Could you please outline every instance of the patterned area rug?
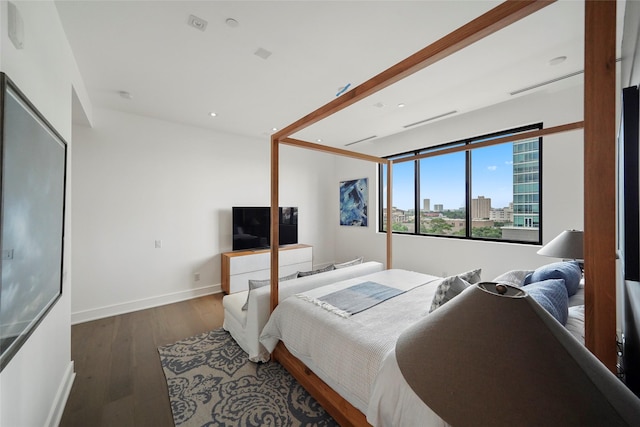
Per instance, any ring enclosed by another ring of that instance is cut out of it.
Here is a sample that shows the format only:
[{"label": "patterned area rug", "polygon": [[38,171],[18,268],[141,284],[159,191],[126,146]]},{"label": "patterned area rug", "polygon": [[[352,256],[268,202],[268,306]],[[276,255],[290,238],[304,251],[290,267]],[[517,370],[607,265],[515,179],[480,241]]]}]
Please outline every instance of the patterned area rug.
[{"label": "patterned area rug", "polygon": [[247,355],[223,328],[198,335],[158,349],[167,382],[175,426],[334,426],[338,425],[280,364],[272,362],[258,364],[248,361]]}]

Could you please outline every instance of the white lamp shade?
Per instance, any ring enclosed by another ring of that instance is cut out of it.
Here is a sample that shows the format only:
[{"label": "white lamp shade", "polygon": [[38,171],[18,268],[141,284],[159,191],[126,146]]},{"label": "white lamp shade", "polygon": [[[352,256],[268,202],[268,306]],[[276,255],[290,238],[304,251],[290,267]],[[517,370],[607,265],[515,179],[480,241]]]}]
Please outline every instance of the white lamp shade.
[{"label": "white lamp shade", "polygon": [[583,232],[576,230],[565,230],[544,246],[537,252],[540,255],[565,259],[583,260]]},{"label": "white lamp shade", "polygon": [[418,396],[447,423],[454,426],[624,426],[640,422],[640,400],[558,322],[525,292],[509,285],[507,295],[497,295],[494,283],[481,283],[472,286],[402,333],[396,344],[396,359],[404,378]]}]

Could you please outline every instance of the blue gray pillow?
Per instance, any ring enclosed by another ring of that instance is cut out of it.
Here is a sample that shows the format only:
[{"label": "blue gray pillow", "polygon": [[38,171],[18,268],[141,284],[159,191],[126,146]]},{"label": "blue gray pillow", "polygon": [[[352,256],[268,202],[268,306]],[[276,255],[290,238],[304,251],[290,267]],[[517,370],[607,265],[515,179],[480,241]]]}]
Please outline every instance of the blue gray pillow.
[{"label": "blue gray pillow", "polygon": [[[257,289],[266,286],[270,286],[270,279],[258,280],[250,279],[248,282],[248,288],[247,299],[241,310],[246,311],[248,310],[249,299],[251,290]],[[295,279],[299,276],[297,271],[289,275],[281,277],[277,280],[280,282]]]},{"label": "blue gray pillow", "polygon": [[526,292],[559,322],[564,326],[567,322],[568,316],[568,294],[566,285],[564,279],[549,279],[538,282],[531,283],[523,287]]},{"label": "blue gray pillow", "polygon": [[582,275],[581,269],[578,263],[574,261],[568,261],[564,262],[558,262],[545,265],[535,270],[531,274],[526,276],[523,285],[527,285],[535,282],[539,282],[551,279],[563,279],[567,290],[568,296],[572,296],[577,292]]},{"label": "blue gray pillow", "polygon": [[298,277],[304,277],[317,274],[334,270],[335,268],[334,264],[331,264],[327,266],[322,268],[310,271],[299,271],[298,273]]}]

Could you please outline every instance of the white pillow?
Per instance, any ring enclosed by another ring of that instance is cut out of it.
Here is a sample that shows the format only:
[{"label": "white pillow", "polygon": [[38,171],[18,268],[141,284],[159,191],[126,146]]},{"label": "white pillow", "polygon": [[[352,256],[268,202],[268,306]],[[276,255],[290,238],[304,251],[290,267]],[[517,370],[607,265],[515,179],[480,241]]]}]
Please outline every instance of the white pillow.
[{"label": "white pillow", "polygon": [[471,284],[475,284],[480,282],[481,280],[481,273],[482,269],[474,269],[476,270],[471,270],[461,274],[456,275],[467,283]]},{"label": "white pillow", "polygon": [[429,312],[430,313],[446,303],[462,292],[463,290],[472,285],[458,276],[451,276],[442,280],[435,292]]},{"label": "white pillow", "polygon": [[535,270],[510,270],[500,275],[492,280],[493,282],[511,285],[517,287],[522,287],[523,283],[526,276]]},{"label": "white pillow", "polygon": [[585,341],[585,327],[584,323],[585,311],[584,305],[575,306],[569,307],[568,312],[568,319],[565,327],[580,343],[584,345]]},{"label": "white pillow", "polygon": [[363,257],[360,257],[353,260],[337,264],[334,264],[334,267],[337,269],[348,267],[361,264],[363,263]]}]

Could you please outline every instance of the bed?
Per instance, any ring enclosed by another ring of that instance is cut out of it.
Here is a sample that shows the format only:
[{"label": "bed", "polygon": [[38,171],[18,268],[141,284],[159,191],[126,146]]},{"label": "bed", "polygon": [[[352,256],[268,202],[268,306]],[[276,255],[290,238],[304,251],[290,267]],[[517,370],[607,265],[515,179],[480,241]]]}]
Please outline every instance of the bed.
[{"label": "bed", "polygon": [[[368,405],[369,393],[383,359],[395,346],[395,342],[402,331],[428,313],[429,307],[424,301],[430,302],[441,278],[404,270],[390,269],[323,287],[288,298],[281,302],[270,318],[261,335],[261,343],[271,352],[281,339],[290,352],[304,363],[324,381],[344,397],[359,410],[365,413]],[[410,287],[406,292],[359,313],[345,317],[313,302],[315,296],[333,293],[367,281],[384,285]]]},{"label": "bed", "polygon": [[[584,187],[598,191],[585,191],[584,198],[585,213],[584,226],[585,278],[589,285],[585,297],[585,346],[612,371],[616,373],[616,301],[615,296],[616,272],[616,221],[602,221],[601,218],[616,218],[616,211],[614,202],[616,193],[615,164],[616,114],[615,101],[616,86],[615,65],[615,2],[585,2],[585,56],[584,89],[585,108],[584,121],[551,127],[528,133],[525,137],[534,137],[584,129]],[[493,9],[302,118],[272,135],[271,140],[271,207],[272,211],[271,240],[278,241],[277,212],[279,204],[279,146],[283,144],[387,165],[387,212],[392,210],[393,161],[350,151],[294,139],[292,135],[319,121],[324,119],[404,78],[545,7],[552,2],[544,1],[506,1]],[[342,425],[361,425],[366,423],[361,406],[362,402],[340,394],[340,384],[327,384],[309,369],[304,363],[312,364],[305,354],[292,355],[281,343],[276,345],[273,354],[331,414]],[[272,248],[271,261],[271,309],[275,310],[278,305],[278,248]],[[393,246],[391,216],[388,215],[386,227],[386,269],[393,269]],[[511,142],[517,138],[506,137],[489,143]],[[393,366],[391,359],[377,356]],[[401,161],[415,160],[407,157]]]},{"label": "bed", "polygon": [[[442,426],[447,424],[418,398],[406,382],[400,372],[395,357],[395,343],[403,331],[429,314],[434,296],[438,288],[447,278],[398,269],[391,269],[343,281],[292,296],[282,301],[273,313],[261,335],[261,343],[272,352],[281,341],[289,352],[354,407],[365,415],[368,423],[378,427],[406,425]],[[398,294],[361,310],[348,290],[372,283],[399,290]],[[579,341],[584,342],[582,308],[584,288],[580,287],[579,291],[570,300],[570,318],[566,326]],[[480,270],[474,270],[455,276],[472,282],[480,281]],[[341,309],[347,306],[356,307],[353,314]]]}]

